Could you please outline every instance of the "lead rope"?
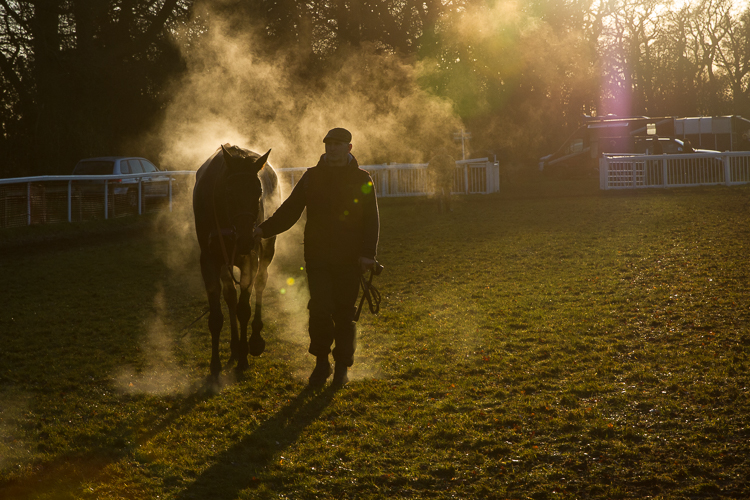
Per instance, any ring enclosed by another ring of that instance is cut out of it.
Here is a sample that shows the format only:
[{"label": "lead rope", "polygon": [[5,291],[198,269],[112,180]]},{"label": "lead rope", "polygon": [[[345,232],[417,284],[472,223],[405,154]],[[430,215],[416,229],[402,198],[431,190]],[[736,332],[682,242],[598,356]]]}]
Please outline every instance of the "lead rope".
[{"label": "lead rope", "polygon": [[363,294],[354,318],[355,323],[359,319],[363,306],[365,300],[367,300],[369,309],[372,314],[378,314],[380,309],[381,297],[380,292],[372,284],[374,273],[371,269],[370,273],[369,280],[365,280],[364,274],[360,276],[360,284],[363,291]]},{"label": "lead rope", "polygon": [[189,333],[188,329],[207,314],[211,311],[210,310],[209,307],[203,311],[201,315],[196,318],[195,320],[185,327],[179,332],[183,334],[179,338],[182,339]]}]

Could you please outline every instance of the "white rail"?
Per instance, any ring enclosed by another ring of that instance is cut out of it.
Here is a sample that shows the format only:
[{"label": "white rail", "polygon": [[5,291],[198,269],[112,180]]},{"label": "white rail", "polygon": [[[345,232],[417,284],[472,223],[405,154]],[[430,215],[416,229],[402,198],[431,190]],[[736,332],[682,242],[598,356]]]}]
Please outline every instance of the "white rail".
[{"label": "white rail", "polygon": [[172,210],[175,186],[182,190],[186,189],[185,181],[194,175],[194,171],[166,172],[117,175],[44,176],[0,179],[0,228],[4,228],[55,222],[68,222],[115,217],[157,211]]},{"label": "white rail", "polygon": [[660,188],[716,185],[738,185],[750,183],[750,152],[725,152],[718,154],[705,153],[650,155],[606,155],[600,159],[600,190],[618,189]]},{"label": "white rail", "polygon": [[[432,194],[433,189],[426,163],[414,164],[392,164],[361,165],[361,168],[369,172],[372,176],[378,197],[393,197],[422,196]],[[500,183],[500,173],[499,164],[485,158],[457,161],[452,192],[456,194],[486,194],[499,191]],[[307,169],[306,167],[297,168],[277,169],[280,174],[288,176],[290,182],[293,186]]]},{"label": "white rail", "polygon": [[[176,191],[188,193],[192,190],[194,171],[164,171],[156,173],[144,173],[123,175],[45,176],[0,179],[0,228],[6,228],[57,222],[74,222],[96,219],[104,219],[157,211],[172,211]],[[378,197],[395,197],[429,195],[433,190],[425,164],[382,164],[361,166],[371,173]],[[457,161],[452,192],[469,194],[498,192],[500,183],[500,173],[498,164],[485,159]],[[276,169],[279,176],[286,176],[293,186],[308,168]]]}]

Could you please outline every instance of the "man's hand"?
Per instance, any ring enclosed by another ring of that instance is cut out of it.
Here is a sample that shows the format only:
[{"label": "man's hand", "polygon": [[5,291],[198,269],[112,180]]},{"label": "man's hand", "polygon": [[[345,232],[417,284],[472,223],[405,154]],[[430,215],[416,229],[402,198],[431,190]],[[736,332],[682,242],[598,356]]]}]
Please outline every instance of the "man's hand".
[{"label": "man's hand", "polygon": [[263,238],[263,231],[260,227],[256,227],[253,234],[254,243],[258,244],[259,243],[260,243]]},{"label": "man's hand", "polygon": [[362,274],[363,273],[374,268],[376,261],[373,259],[366,257],[359,257],[359,263]]}]

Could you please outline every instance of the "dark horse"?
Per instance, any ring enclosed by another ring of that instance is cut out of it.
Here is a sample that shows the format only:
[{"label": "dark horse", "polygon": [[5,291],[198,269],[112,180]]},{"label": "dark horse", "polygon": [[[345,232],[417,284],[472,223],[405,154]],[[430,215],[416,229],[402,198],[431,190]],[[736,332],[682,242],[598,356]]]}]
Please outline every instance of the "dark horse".
[{"label": "dark horse", "polygon": [[[266,163],[270,150],[264,156],[226,143],[197,170],[193,199],[196,232],[201,252],[200,258],[201,270],[208,297],[209,307],[208,324],[212,339],[211,375],[217,378],[222,368],[219,353],[220,334],[224,321],[220,301],[221,292],[228,306],[231,331],[231,360],[236,361],[238,371],[248,368],[247,353],[257,357],[265,350],[265,342],[260,333],[262,329],[262,295],[267,282],[267,269],[275,253],[275,237],[255,243],[253,237],[254,226],[261,222],[279,206],[281,197],[276,174],[272,167]],[[256,301],[251,336],[247,339],[247,328],[251,315],[250,296],[254,284]],[[239,283],[234,278],[234,266],[240,269]],[[238,300],[235,283],[239,284],[240,292]]]}]

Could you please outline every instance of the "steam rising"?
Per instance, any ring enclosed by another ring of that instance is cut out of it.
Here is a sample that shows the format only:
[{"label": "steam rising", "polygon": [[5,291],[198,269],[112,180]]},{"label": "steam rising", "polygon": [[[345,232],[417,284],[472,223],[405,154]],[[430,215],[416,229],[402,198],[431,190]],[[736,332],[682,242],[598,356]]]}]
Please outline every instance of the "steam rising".
[{"label": "steam rising", "polygon": [[353,135],[353,152],[362,165],[390,161],[424,161],[434,147],[446,141],[452,143],[452,134],[460,125],[450,103],[425,93],[416,84],[415,68],[392,55],[377,55],[366,47],[360,51],[343,51],[338,57],[342,64],[322,85],[312,86],[296,80],[284,55],[270,61],[256,53],[251,28],[241,37],[228,37],[223,21],[212,16],[210,26],[198,45],[189,45],[185,53],[189,74],[173,88],[174,101],[167,111],[163,131],[167,146],[160,160],[161,165],[180,170],[196,169],[221,144],[227,142],[261,152],[273,147],[270,163],[280,168],[313,166],[323,151],[322,139],[328,129],[339,126],[349,129]]},{"label": "steam rising", "polygon": [[[238,36],[229,36],[226,23],[217,16],[210,16],[210,27],[196,41],[188,30],[179,36],[188,69],[187,75],[171,89],[172,100],[160,132],[165,146],[159,160],[160,166],[176,170],[196,170],[221,144],[229,143],[261,153],[272,149],[269,163],[277,169],[314,166],[324,151],[322,138],[331,127],[345,127],[353,133],[353,152],[361,165],[389,162],[426,162],[438,148],[452,146],[452,133],[461,127],[450,102],[432,96],[420,89],[416,82],[417,70],[394,55],[379,55],[367,47],[359,51],[341,51],[336,58],[342,65],[323,82],[312,86],[297,79],[287,57],[277,55],[271,60],[257,53],[253,32],[250,27]],[[302,253],[302,228],[300,223],[277,238],[277,252],[269,272],[269,281],[264,297],[264,317],[266,324],[275,323],[284,340],[299,348],[300,355],[292,358],[307,360],[307,291]],[[166,331],[159,316],[151,322],[148,338],[142,348],[147,360],[143,371],[125,369],[117,378],[124,391],[164,392],[185,390],[186,374],[177,366],[172,355],[176,333]],[[176,202],[178,212],[169,215],[171,222],[159,221],[173,233],[172,246],[163,250],[163,260],[173,271],[181,272],[196,250],[190,199]],[[289,177],[282,174],[282,197],[289,195],[291,186],[284,184]],[[156,297],[157,309],[164,308],[162,294]],[[222,341],[228,341],[228,328],[225,324]],[[310,367],[298,368],[305,378]],[[199,279],[200,269],[192,270]]]},{"label": "steam rising", "polygon": [[178,365],[175,355],[176,342],[174,334],[166,328],[162,320],[165,314],[166,305],[163,292],[159,291],[155,298],[156,315],[149,322],[147,336],[139,348],[143,358],[143,368],[139,373],[132,367],[123,368],[115,377],[115,384],[122,391],[128,393],[168,394],[181,393],[187,393],[190,388],[190,383],[186,371]]}]

